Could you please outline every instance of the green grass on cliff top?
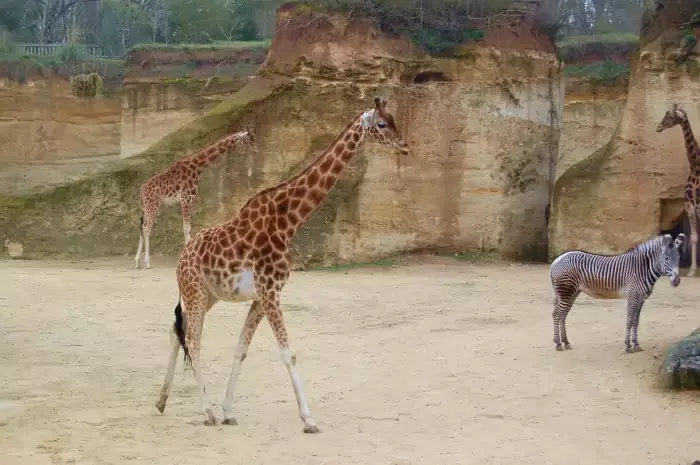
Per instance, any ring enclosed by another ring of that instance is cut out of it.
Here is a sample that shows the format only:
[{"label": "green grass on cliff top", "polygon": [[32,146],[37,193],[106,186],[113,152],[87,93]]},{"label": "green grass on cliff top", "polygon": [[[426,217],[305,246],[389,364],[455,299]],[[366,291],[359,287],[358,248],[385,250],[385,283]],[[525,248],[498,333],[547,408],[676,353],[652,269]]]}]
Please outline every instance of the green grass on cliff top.
[{"label": "green grass on cliff top", "polygon": [[216,41],[212,43],[201,44],[191,43],[166,44],[164,43],[146,43],[138,44],[131,48],[130,51],[145,51],[168,50],[177,51],[221,49],[242,49],[246,48],[255,49],[268,49],[271,42],[269,39],[262,41]]},{"label": "green grass on cliff top", "polygon": [[558,48],[576,47],[591,44],[601,44],[605,45],[622,44],[631,44],[639,42],[639,36],[633,33],[619,32],[612,33],[608,33],[584,35],[579,35],[566,37],[557,41],[556,44]]}]

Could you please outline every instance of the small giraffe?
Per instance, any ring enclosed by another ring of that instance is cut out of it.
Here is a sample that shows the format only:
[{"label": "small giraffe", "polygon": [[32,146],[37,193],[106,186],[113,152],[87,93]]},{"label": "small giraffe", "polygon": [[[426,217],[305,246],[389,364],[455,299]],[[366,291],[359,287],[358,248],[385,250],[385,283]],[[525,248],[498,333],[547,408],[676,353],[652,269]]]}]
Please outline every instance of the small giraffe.
[{"label": "small giraffe", "polygon": [[676,125],[680,125],[682,129],[685,143],[687,156],[689,163],[689,173],[684,190],[684,204],[690,225],[691,233],[691,264],[687,277],[693,277],[696,271],[698,236],[697,230],[700,211],[700,149],[693,134],[686,112],[679,108],[677,104],[673,104],[671,109],[667,111],[664,117],[657,127],[657,132],[661,132]]},{"label": "small giraffe", "polygon": [[368,135],[406,155],[412,153],[396,127],[393,116],[386,110],[386,101],[375,98],[375,108],[359,113],[320,156],[309,166],[294,177],[255,194],[242,206],[237,215],[226,223],[201,230],[185,247],[180,255],[176,274],[181,298],[175,309],[175,322],[171,331],[171,348],[165,380],[156,406],[162,414],[171,391],[174,371],[180,346],[184,349],[185,361],[193,368],[206,425],[215,425],[217,420],[205,397],[205,389],[200,362],[200,344],[205,314],[220,300],[231,302],[253,301],[240,333],[223,404],[224,424],[235,425],[232,408],[234,390],[241,366],[260,321],[266,316],[274,334],[294,390],[305,433],[318,433],[318,429],[310,414],[296,366],[296,356],[291,347],[280,306],[280,294],[289,276],[291,263],[290,242],[298,230],[327,196],[360,146]]},{"label": "small giraffe", "polygon": [[140,268],[140,257],[145,242],[145,260],[146,268],[151,268],[150,261],[150,237],[161,203],[170,204],[180,203],[183,220],[183,228],[186,244],[191,238],[190,234],[191,230],[190,218],[192,205],[198,193],[199,178],[203,170],[212,164],[221,156],[236,146],[247,149],[255,150],[252,133],[248,130],[242,131],[231,134],[204,148],[175,162],[170,168],[153,176],[140,187],[140,203],[143,214],[140,218],[140,238],[135,258],[136,268]]}]

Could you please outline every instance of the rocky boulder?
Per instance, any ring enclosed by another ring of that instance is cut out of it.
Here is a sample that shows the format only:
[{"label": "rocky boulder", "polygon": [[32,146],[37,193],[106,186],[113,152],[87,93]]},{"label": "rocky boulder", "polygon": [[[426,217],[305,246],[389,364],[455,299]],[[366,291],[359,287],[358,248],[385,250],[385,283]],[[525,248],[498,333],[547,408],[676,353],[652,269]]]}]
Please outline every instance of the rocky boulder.
[{"label": "rocky boulder", "polygon": [[669,351],[662,367],[662,375],[664,386],[669,389],[700,389],[700,328],[698,328],[687,337],[672,347]]}]

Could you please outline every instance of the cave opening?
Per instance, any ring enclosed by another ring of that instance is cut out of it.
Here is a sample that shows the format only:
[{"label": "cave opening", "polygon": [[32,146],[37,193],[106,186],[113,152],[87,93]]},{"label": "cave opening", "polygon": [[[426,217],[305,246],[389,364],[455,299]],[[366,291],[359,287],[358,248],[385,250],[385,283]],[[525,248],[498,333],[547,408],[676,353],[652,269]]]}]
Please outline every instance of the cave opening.
[{"label": "cave opening", "polygon": [[431,82],[446,82],[450,80],[443,73],[438,71],[426,71],[417,74],[413,79],[413,84],[425,84]]}]

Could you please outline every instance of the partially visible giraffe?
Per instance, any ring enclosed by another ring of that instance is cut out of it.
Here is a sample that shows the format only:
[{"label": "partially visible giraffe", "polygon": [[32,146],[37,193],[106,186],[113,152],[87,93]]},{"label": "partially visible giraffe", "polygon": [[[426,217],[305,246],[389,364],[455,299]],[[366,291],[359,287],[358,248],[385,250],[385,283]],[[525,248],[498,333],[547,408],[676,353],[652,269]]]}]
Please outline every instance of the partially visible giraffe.
[{"label": "partially visible giraffe", "polygon": [[200,362],[200,345],[205,314],[220,300],[231,302],[253,301],[240,333],[223,404],[224,424],[235,425],[232,408],[234,390],[241,366],[260,321],[266,316],[274,334],[290,377],[306,433],[320,432],[310,414],[296,367],[296,356],[291,348],[280,305],[280,294],[289,276],[291,264],[290,242],[298,230],[322,202],[343,173],[348,163],[368,135],[406,155],[412,153],[396,127],[393,116],[386,110],[386,101],[376,98],[374,107],[355,116],[329,147],[312,164],[295,176],[252,196],[232,219],[220,225],[200,230],[180,253],[176,274],[181,298],[175,309],[175,322],[171,331],[171,346],[169,362],[157,407],[162,414],[171,391],[174,371],[180,346],[184,349],[185,359],[193,368],[206,425],[215,425],[217,420],[205,397],[205,389]]},{"label": "partially visible giraffe", "polygon": [[657,127],[657,132],[661,132],[676,125],[680,125],[683,133],[689,165],[689,173],[684,189],[684,204],[690,226],[691,234],[691,264],[687,276],[690,277],[694,276],[696,271],[698,238],[698,219],[700,216],[700,149],[694,136],[686,112],[678,107],[678,104],[673,104],[670,110],[666,112],[664,117]]},{"label": "partially visible giraffe", "polygon": [[140,201],[142,212],[140,219],[140,238],[135,258],[136,268],[140,268],[140,257],[145,243],[145,260],[146,268],[150,268],[150,237],[161,203],[170,204],[180,203],[183,220],[183,228],[186,244],[191,238],[190,234],[191,230],[190,218],[192,205],[198,193],[199,178],[203,170],[212,164],[221,156],[235,147],[244,148],[255,150],[251,131],[247,129],[229,135],[202,149],[175,162],[170,168],[153,176],[140,187]]}]

